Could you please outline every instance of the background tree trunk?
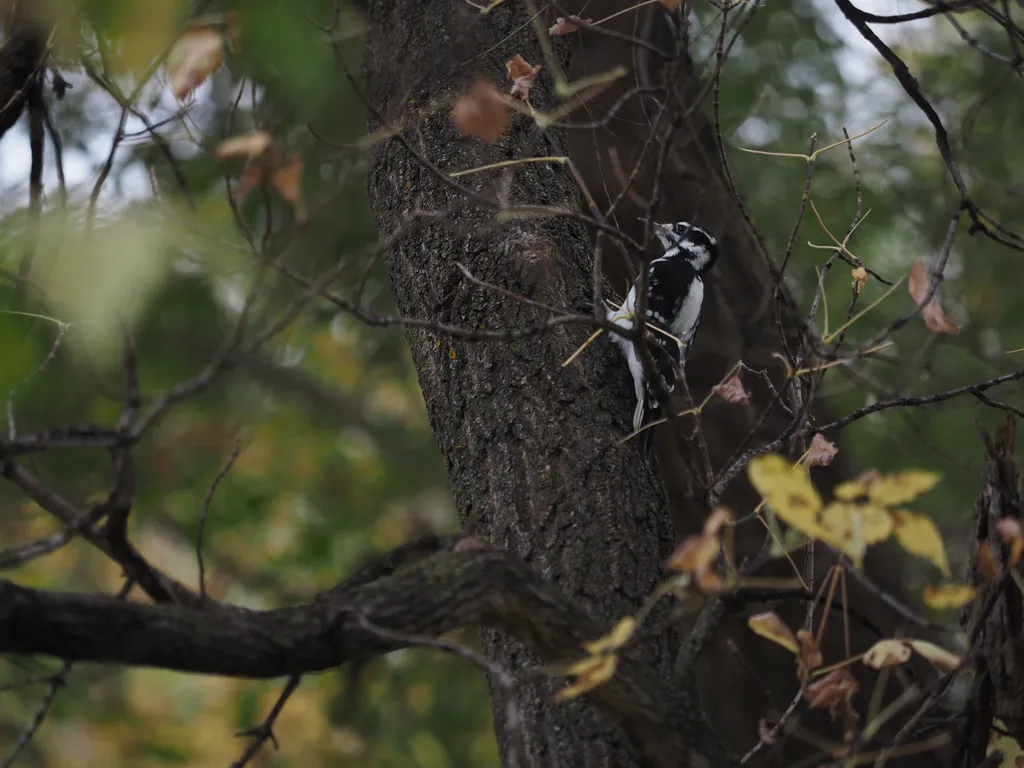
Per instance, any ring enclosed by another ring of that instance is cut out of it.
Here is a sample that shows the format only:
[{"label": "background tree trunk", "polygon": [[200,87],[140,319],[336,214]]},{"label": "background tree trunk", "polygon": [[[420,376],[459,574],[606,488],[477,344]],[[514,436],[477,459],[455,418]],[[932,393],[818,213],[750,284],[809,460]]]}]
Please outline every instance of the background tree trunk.
[{"label": "background tree trunk", "polygon": [[[777,289],[767,261],[772,257],[749,229],[734,195],[729,190],[712,120],[707,116],[710,89],[686,50],[665,67],[649,52],[605,35],[585,34],[573,38],[571,80],[623,66],[631,72],[593,100],[576,120],[603,120],[630,89],[671,84],[682,118],[674,123],[670,112],[655,144],[644,153],[644,140],[661,101],[647,96],[622,102],[602,129],[567,132],[571,156],[602,209],[621,192],[636,163],[641,162],[632,193],[624,196],[613,224],[637,239],[641,239],[646,202],[657,189],[660,201],[656,216],[659,221],[689,220],[708,227],[721,238],[721,254],[707,288],[701,329],[686,365],[687,381],[697,403],[741,360],[752,370],[769,372],[777,390],[784,386],[784,352],[801,352],[799,309],[784,289]],[[746,616],[761,610],[774,609],[796,627],[804,621],[805,607],[793,600],[751,605],[744,613],[726,615],[698,670],[702,697],[713,726],[721,733],[728,733],[730,746],[741,753],[757,743],[758,721],[770,711],[781,712],[798,692],[789,654],[753,635],[746,626]],[[756,447],[780,437],[793,418],[777,405],[767,419],[758,423],[775,396],[762,379],[744,373],[743,382],[750,395],[750,406],[732,406],[719,401],[702,413],[703,432],[715,473],[722,471],[752,431],[757,435],[746,447]],[[658,443],[661,475],[670,498],[674,523],[681,536],[698,531],[708,511],[674,439],[661,433]],[[650,40],[666,51],[675,51],[674,35],[663,8],[656,4],[608,23],[616,31]],[[890,545],[869,549],[864,570],[875,583],[912,606],[916,602],[903,585],[903,558]],[[850,583],[850,604],[890,637],[905,621],[858,583]],[[720,502],[743,515],[761,500],[742,474],[729,485]],[[842,450],[830,466],[815,469],[811,476],[824,493],[850,473]],[[754,520],[737,527],[738,551],[750,557],[763,545],[764,528]],[[598,20],[621,9],[614,0],[593,0],[584,6],[566,2],[567,9]],[[823,644],[827,658],[845,657],[841,622],[831,622]],[[842,731],[822,711],[800,717],[802,724],[836,738]],[[857,711],[865,711],[877,678],[860,665],[855,670],[861,685]],[[628,276],[621,257],[604,259],[611,285],[622,286]],[[855,621],[851,639],[855,648],[868,648],[879,637]],[[819,546],[815,564],[817,587],[836,560]],[[792,565],[775,559],[759,574],[792,578]],[[794,760],[810,747],[799,739],[789,739],[786,757]],[[934,753],[908,758],[899,765],[934,765]],[[669,143],[658,181],[660,143]],[[807,448],[803,442],[791,446],[794,459]],[[931,678],[930,669],[917,665],[916,674]],[[823,409],[812,402],[811,414],[824,417]],[[795,220],[800,194],[794,189],[793,214]],[[699,466],[700,455],[694,446],[690,460]],[[896,695],[903,687],[892,681],[889,692]],[[802,553],[794,558],[799,569],[805,569]]]}]

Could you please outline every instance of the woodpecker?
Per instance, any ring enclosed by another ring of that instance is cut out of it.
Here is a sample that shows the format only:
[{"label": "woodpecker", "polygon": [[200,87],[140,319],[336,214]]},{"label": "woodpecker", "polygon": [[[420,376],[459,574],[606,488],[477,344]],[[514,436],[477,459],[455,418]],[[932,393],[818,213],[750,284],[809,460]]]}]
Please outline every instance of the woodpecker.
[{"label": "woodpecker", "polygon": [[[704,296],[704,279],[716,261],[718,254],[718,240],[705,229],[687,222],[679,222],[672,224],[653,223],[653,230],[664,250],[662,255],[650,262],[648,269],[645,338],[657,371],[667,392],[672,392],[677,376],[699,327]],[[613,340],[625,357],[634,385],[637,402],[633,417],[633,430],[639,430],[660,406],[654,389],[646,379],[641,359],[631,340],[613,333]],[[633,329],[638,287],[634,283],[621,307],[607,307],[607,320],[626,330]]]}]

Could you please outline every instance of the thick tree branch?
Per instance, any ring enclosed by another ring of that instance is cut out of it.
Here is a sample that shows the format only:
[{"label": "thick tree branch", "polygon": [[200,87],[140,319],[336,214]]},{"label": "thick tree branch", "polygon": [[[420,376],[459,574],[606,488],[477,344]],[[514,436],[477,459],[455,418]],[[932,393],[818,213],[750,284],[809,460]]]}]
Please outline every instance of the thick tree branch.
[{"label": "thick tree branch", "polygon": [[[479,622],[515,637],[545,662],[567,661],[584,655],[580,644],[603,635],[609,628],[518,558],[500,551],[477,550],[438,554],[389,576],[324,594],[309,604],[263,612],[129,603],[108,596],[48,593],[0,581],[0,652],[52,656],[78,661],[104,662],[237,677],[268,678],[321,671],[391,651],[399,645],[366,628],[368,624],[404,634],[434,636]],[[678,701],[648,665],[629,657],[627,651],[613,680],[592,692],[593,702],[621,722],[653,765],[666,767],[690,765],[691,750],[706,747],[677,706]]]}]

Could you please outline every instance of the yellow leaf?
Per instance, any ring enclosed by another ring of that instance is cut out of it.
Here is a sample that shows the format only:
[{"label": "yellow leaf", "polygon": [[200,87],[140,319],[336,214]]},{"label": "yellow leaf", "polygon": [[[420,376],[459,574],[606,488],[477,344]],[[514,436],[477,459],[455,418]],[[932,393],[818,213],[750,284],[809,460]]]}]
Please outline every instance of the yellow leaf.
[{"label": "yellow leaf", "polygon": [[917,470],[910,470],[893,475],[884,476],[870,486],[869,493],[870,499],[874,502],[888,506],[903,504],[913,500],[933,488],[941,478],[935,473]]},{"label": "yellow leaf", "polygon": [[910,658],[911,648],[905,641],[896,639],[885,639],[877,642],[866,652],[863,658],[864,663],[876,669],[904,664]]},{"label": "yellow leaf", "polygon": [[563,701],[577,697],[608,681],[614,674],[617,667],[618,657],[613,654],[594,656],[576,663],[569,668],[569,673],[577,676],[575,682],[556,693],[555,701]]},{"label": "yellow leaf", "polygon": [[796,637],[790,629],[775,612],[766,612],[749,617],[747,622],[750,629],[757,634],[778,644],[790,651],[795,655],[799,654],[799,645]]},{"label": "yellow leaf", "polygon": [[881,475],[875,470],[867,470],[853,480],[842,483],[837,486],[834,491],[835,498],[842,501],[853,501],[857,499],[868,495],[872,485],[881,479]]},{"label": "yellow leaf", "polygon": [[850,557],[859,568],[866,550],[866,544],[858,505],[842,502],[832,502],[822,511],[821,524],[825,533],[821,538],[835,550]]},{"label": "yellow leaf", "polygon": [[941,535],[932,521],[922,515],[904,510],[891,510],[896,539],[905,550],[915,555],[926,559],[935,564],[948,579],[951,575]]},{"label": "yellow leaf", "polygon": [[792,528],[813,538],[820,538],[823,532],[818,523],[818,515],[822,508],[821,498],[809,479],[805,469],[791,464],[779,455],[769,454],[752,459],[748,468],[748,475],[753,486],[767,501],[779,518]]},{"label": "yellow leaf", "polygon": [[866,547],[884,540],[890,535],[893,526],[891,517],[887,509],[871,505],[864,505],[838,501],[830,503],[822,513],[821,526],[826,532],[823,540],[838,551],[848,555],[858,566],[862,560]]},{"label": "yellow leaf", "polygon": [[1003,753],[1003,760],[998,768],[1018,768],[1024,764],[1024,751],[1018,743],[1010,736],[1006,734],[1006,728],[1004,723],[995,719],[992,724],[993,728],[986,754],[989,755],[997,749]]},{"label": "yellow leaf", "polygon": [[974,598],[976,591],[973,587],[965,584],[950,584],[934,587],[930,584],[926,584],[924,589],[923,596],[924,603],[929,607],[935,610],[947,610],[960,608]]},{"label": "yellow leaf", "polygon": [[622,647],[628,640],[636,628],[636,621],[632,616],[621,619],[614,629],[608,635],[591,642],[583,643],[584,648],[590,653],[596,655],[614,651]]},{"label": "yellow leaf", "polygon": [[944,671],[950,671],[956,668],[962,662],[960,657],[930,642],[921,640],[911,640],[907,641],[914,651],[923,656]]}]

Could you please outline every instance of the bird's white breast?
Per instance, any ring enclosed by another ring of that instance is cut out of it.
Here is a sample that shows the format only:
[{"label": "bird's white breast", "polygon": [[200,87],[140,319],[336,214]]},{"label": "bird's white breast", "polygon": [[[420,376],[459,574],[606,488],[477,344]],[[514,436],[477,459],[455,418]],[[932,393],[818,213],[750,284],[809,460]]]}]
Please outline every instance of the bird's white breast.
[{"label": "bird's white breast", "polygon": [[670,331],[681,341],[686,343],[692,335],[699,320],[703,301],[704,287],[702,280],[696,278],[691,285],[689,294],[684,302],[680,312],[671,326]]}]

